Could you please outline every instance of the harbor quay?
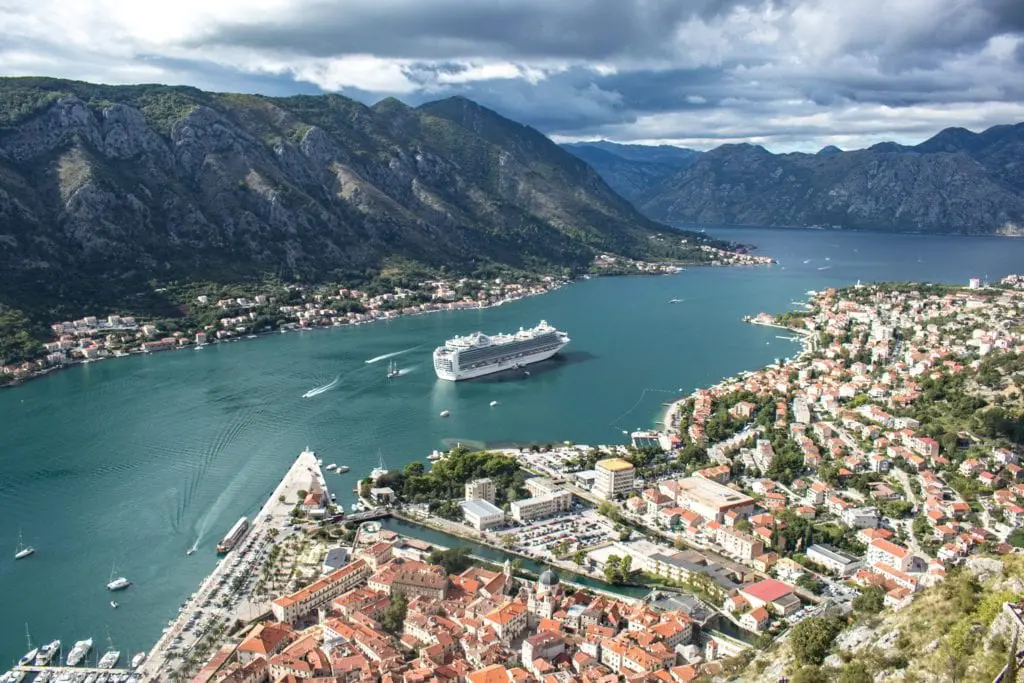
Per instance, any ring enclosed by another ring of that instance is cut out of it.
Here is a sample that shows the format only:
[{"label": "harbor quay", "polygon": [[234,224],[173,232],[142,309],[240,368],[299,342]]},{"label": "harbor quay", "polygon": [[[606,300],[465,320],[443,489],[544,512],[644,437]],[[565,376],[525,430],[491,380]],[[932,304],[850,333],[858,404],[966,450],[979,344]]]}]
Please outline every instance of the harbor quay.
[{"label": "harbor quay", "polygon": [[187,659],[208,637],[214,641],[238,622],[248,623],[269,612],[269,601],[254,589],[254,579],[268,559],[271,547],[296,534],[292,514],[297,505],[321,507],[330,502],[329,494],[315,453],[307,448],[299,454],[260,511],[249,523],[248,534],[238,539],[196,591],[183,605],[176,619],[172,620],[138,672],[141,681],[169,681],[174,673],[187,665]]}]

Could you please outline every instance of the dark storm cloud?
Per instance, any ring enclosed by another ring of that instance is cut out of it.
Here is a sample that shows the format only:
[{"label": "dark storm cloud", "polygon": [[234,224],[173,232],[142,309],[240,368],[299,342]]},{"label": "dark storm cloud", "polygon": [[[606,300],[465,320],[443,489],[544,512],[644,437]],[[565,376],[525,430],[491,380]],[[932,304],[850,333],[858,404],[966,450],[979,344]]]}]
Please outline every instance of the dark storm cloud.
[{"label": "dark storm cloud", "polygon": [[[660,54],[680,23],[692,17],[708,20],[743,4],[745,0],[423,0],[348,0],[344,2],[318,1],[276,23],[237,23],[222,25],[196,40],[196,44],[237,46],[293,52],[319,57],[357,53],[400,58],[429,59],[498,57],[509,58],[568,57],[584,59],[604,59],[626,54]],[[749,4],[760,5],[763,0],[750,0]]]}]

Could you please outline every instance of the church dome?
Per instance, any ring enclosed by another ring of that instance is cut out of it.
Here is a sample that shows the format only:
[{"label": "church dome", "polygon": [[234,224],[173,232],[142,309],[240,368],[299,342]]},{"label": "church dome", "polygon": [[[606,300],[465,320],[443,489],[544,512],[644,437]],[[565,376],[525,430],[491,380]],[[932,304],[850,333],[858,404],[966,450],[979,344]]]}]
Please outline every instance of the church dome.
[{"label": "church dome", "polygon": [[548,587],[553,587],[559,584],[559,578],[557,574],[550,570],[546,570],[538,577],[538,585]]}]

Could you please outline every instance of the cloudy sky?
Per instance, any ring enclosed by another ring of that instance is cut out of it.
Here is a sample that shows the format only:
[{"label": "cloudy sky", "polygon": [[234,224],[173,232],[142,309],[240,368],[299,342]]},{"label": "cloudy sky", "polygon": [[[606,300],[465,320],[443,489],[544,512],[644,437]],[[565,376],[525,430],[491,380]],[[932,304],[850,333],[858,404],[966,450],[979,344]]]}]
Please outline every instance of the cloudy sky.
[{"label": "cloudy sky", "polygon": [[1024,121],[1024,0],[432,0],[0,0],[0,74],[47,75],[110,83],[165,82],[211,89],[276,94],[339,92],[369,103],[392,95],[412,105],[460,93],[561,140],[605,138],[625,142],[666,142],[705,149],[725,142],[752,141],[776,151],[815,150],[828,143],[851,149],[888,139],[915,144],[947,126],[960,125],[976,130],[997,124]]}]

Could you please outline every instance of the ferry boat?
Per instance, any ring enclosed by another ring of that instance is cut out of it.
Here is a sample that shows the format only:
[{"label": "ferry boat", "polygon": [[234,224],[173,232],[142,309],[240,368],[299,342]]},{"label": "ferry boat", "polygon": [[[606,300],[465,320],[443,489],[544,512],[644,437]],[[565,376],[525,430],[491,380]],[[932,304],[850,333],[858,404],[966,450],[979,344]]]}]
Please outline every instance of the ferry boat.
[{"label": "ferry boat", "polygon": [[249,523],[246,517],[242,516],[217,545],[217,552],[223,554],[231,551],[245,535],[249,527]]},{"label": "ferry boat", "polygon": [[438,378],[451,381],[458,381],[483,376],[509,369],[518,368],[548,359],[560,351],[570,340],[567,334],[556,329],[542,319],[536,327],[529,329],[521,329],[513,334],[487,335],[479,331],[466,336],[457,336],[446,341],[444,345],[435,349],[433,353],[433,361],[435,372]]},{"label": "ferry boat", "polygon": [[70,652],[67,656],[66,661],[67,666],[77,666],[87,655],[93,646],[93,642],[92,637],[88,639],[77,641]]}]

